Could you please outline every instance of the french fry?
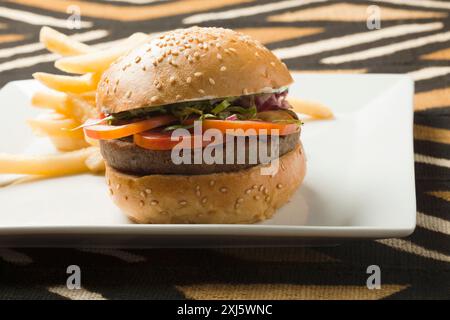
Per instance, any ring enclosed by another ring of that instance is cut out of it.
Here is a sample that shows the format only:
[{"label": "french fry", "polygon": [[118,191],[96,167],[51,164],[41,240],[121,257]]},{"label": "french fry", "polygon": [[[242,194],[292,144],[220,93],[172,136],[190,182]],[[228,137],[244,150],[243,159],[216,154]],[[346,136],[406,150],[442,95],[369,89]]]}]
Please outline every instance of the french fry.
[{"label": "french fry", "polygon": [[151,37],[147,34],[140,32],[136,32],[128,37],[127,39],[123,40],[121,44],[122,46],[126,46],[135,47],[149,40],[150,38]]},{"label": "french fry", "polygon": [[94,153],[98,152],[98,148],[92,147],[86,148],[74,151],[51,155],[22,155],[0,154],[0,174],[28,174],[33,175],[56,176],[75,174],[86,172],[90,170],[85,161]]},{"label": "french fry", "polygon": [[71,116],[75,119],[81,123],[84,123],[87,119],[97,117],[97,112],[95,106],[95,100],[93,104],[83,97],[83,95],[73,95],[69,94],[67,105],[68,112],[70,112]]},{"label": "french fry", "polygon": [[28,123],[35,133],[43,135],[56,136],[65,137],[82,138],[83,136],[83,130],[81,129],[72,130],[81,124],[73,119],[67,118],[61,115],[51,116],[42,117],[28,120]]},{"label": "french fry", "polygon": [[69,56],[83,54],[88,53],[94,51],[91,47],[87,45],[77,41],[51,28],[44,26],[46,27],[41,28],[40,35],[40,42],[50,51],[59,54],[63,56]]},{"label": "french fry", "polygon": [[54,146],[60,151],[71,151],[80,149],[85,148],[90,146],[83,137],[77,138],[73,137],[57,136],[49,136]]},{"label": "french fry", "polygon": [[334,117],[332,110],[327,107],[319,103],[315,102],[307,101],[294,98],[288,98],[289,103],[293,106],[293,111],[310,116],[314,118],[321,119],[330,119]]},{"label": "french fry", "polygon": [[89,118],[95,117],[97,113],[95,107],[96,89],[103,71],[107,69],[112,62],[125,53],[148,40],[149,36],[142,33],[136,33],[111,49],[104,46],[91,47],[48,27],[43,27],[40,33],[40,41],[48,50],[66,57],[57,61],[56,66],[62,70],[81,75],[79,76],[58,75],[40,72],[33,74],[34,78],[55,91],[41,92],[35,93],[32,98],[32,104],[37,107],[54,110],[50,113],[46,113],[35,119],[31,119],[27,122],[36,133],[48,136],[57,149],[65,152],[52,155],[24,155],[0,154],[0,174],[6,173],[51,176],[74,174],[90,171],[96,173],[105,171],[105,164],[98,147],[98,141],[86,138],[82,129],[77,127]]},{"label": "french fry", "polygon": [[81,76],[76,76],[58,75],[40,72],[32,74],[34,78],[42,83],[46,86],[57,91],[69,93],[80,94],[84,93],[88,91],[95,91],[100,77],[100,75],[94,74],[89,73]]},{"label": "french fry", "polygon": [[52,109],[60,113],[65,114],[64,110],[66,109],[65,105],[67,102],[67,95],[63,93],[55,91],[39,91],[34,94],[31,101],[32,105],[36,107],[48,109]]},{"label": "french fry", "polygon": [[84,100],[91,104],[91,105],[95,106],[96,100],[96,91],[90,91],[92,92],[87,92],[80,94],[80,97]]},{"label": "french fry", "polygon": [[95,94],[93,97],[91,92],[84,94],[77,95],[73,94],[66,94],[56,91],[43,92],[36,92],[32,98],[32,105],[36,107],[48,109],[52,109],[58,113],[64,115],[77,121],[83,123],[89,118],[95,117],[97,114],[95,107]]},{"label": "french fry", "polygon": [[142,34],[134,34],[123,43],[112,48],[96,51],[81,55],[71,57],[61,58],[55,62],[55,67],[65,72],[78,74],[91,73],[102,73],[116,60],[121,56],[125,54],[140,44],[144,43],[149,37],[146,35],[142,36]]},{"label": "french fry", "polygon": [[96,173],[105,171],[105,162],[101,154],[99,149],[97,147],[97,151],[92,153],[85,161],[86,166],[91,170],[89,171]]}]

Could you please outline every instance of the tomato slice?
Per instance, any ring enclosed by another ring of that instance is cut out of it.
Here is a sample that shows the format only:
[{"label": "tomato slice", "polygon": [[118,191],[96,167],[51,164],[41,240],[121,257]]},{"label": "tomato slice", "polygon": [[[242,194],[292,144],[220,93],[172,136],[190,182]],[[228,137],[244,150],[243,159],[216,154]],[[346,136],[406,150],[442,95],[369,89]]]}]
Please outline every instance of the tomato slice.
[{"label": "tomato slice", "polygon": [[[228,139],[230,135],[225,135],[227,129],[244,129],[243,135],[257,135],[261,134],[274,135],[286,135],[297,132],[300,127],[296,124],[283,124],[260,121],[235,121],[213,120],[204,120],[202,123],[202,132],[208,129],[214,128],[220,130],[224,135],[224,139]],[[198,146],[193,143],[200,141],[202,147],[216,143],[213,141],[203,141],[202,135],[195,135],[190,132],[172,140],[172,132],[163,132],[157,129],[134,134],[134,143],[142,148],[154,150],[172,150],[175,146],[185,148],[193,148]],[[248,129],[253,129],[253,132],[246,130]],[[235,135],[243,134],[238,132]],[[275,132],[271,130],[277,130]]]},{"label": "tomato slice", "polygon": [[[264,134],[269,135],[286,135],[294,133],[300,130],[299,126],[297,124],[293,123],[286,124],[261,121],[254,121],[250,120],[244,121],[237,120],[239,121],[213,120],[208,119],[203,121],[202,127],[204,131],[208,129],[214,128],[220,130],[223,134],[227,133],[228,128],[232,130],[241,129],[245,131],[242,133],[237,132],[232,135],[245,135],[243,136],[254,135],[256,132],[256,135]],[[248,132],[246,131],[250,129],[254,129]]]},{"label": "tomato slice", "polygon": [[175,147],[186,148],[194,148],[198,146],[205,147],[213,142],[214,145],[214,141],[203,141],[203,135],[195,135],[189,132],[189,134],[185,134],[180,137],[178,134],[172,141],[172,132],[163,132],[156,130],[150,130],[144,132],[138,133],[134,135],[134,143],[139,146],[146,149],[157,150],[170,150]]},{"label": "tomato slice", "polygon": [[88,125],[83,128],[85,133],[89,138],[102,140],[117,139],[162,126],[175,122],[177,120],[174,116],[167,115],[153,117],[148,119],[127,124],[114,126],[112,125],[100,124]]}]

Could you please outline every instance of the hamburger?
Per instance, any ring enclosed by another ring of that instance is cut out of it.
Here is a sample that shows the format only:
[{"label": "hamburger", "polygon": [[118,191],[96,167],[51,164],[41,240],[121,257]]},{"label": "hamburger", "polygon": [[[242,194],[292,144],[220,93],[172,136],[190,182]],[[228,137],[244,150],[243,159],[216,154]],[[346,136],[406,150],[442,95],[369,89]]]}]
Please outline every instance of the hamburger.
[{"label": "hamburger", "polygon": [[[102,154],[106,162],[106,178],[113,200],[132,221],[139,223],[252,223],[270,218],[279,207],[286,203],[301,183],[305,174],[305,156],[300,140],[301,123],[287,101],[288,87],[293,80],[285,64],[260,43],[243,34],[228,29],[195,27],[167,32],[156,37],[117,60],[102,76],[97,91],[97,102],[100,118],[89,122],[83,127],[88,138],[99,140]],[[210,155],[208,162],[200,157]]]}]

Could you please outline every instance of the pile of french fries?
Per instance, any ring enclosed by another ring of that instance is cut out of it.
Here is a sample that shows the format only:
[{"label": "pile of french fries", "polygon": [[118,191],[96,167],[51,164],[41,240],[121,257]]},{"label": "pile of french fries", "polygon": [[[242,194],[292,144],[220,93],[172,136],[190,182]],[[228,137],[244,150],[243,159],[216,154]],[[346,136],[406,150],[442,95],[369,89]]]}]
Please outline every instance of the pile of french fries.
[{"label": "pile of french fries", "polygon": [[34,78],[46,86],[49,90],[36,92],[32,98],[32,105],[45,110],[36,118],[27,121],[36,134],[48,136],[60,153],[49,155],[22,155],[0,154],[0,174],[5,173],[55,176],[89,172],[95,173],[104,171],[104,162],[95,141],[87,139],[84,135],[81,126],[87,119],[97,116],[95,105],[96,88],[103,72],[118,58],[149,39],[149,35],[142,33],[136,33],[112,47],[100,48],[91,46],[79,42],[49,27],[42,27],[40,34],[40,41],[48,50],[61,56],[55,63],[55,67],[60,70],[71,74],[69,75],[59,75],[40,72],[33,74]]},{"label": "pile of french fries", "polygon": [[[0,154],[0,174],[23,174],[53,176],[67,175],[85,172],[92,172],[96,173],[104,171],[105,167],[97,142],[86,137],[80,127],[86,120],[97,115],[95,105],[96,89],[103,72],[117,59],[139,45],[149,40],[149,35],[142,33],[136,33],[114,46],[98,48],[77,41],[49,27],[42,27],[40,34],[40,41],[48,50],[61,56],[55,63],[56,68],[71,75],[61,75],[39,72],[32,74],[34,78],[46,86],[49,90],[35,93],[32,99],[32,105],[38,108],[44,109],[41,115],[27,122],[36,134],[49,137],[60,153],[49,155],[22,155]],[[289,102],[293,105],[295,111],[309,116],[313,119],[328,119],[333,117],[331,110],[324,106],[316,103],[290,98]]]}]

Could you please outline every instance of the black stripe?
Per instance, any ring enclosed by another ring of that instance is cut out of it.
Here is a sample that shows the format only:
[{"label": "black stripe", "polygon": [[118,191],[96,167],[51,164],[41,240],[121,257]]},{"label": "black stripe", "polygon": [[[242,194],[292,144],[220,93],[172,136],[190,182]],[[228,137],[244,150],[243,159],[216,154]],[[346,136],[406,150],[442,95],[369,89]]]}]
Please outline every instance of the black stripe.
[{"label": "black stripe", "polygon": [[[423,125],[436,128],[446,129],[450,129],[450,106],[444,106],[441,108],[435,108],[423,111],[415,112],[414,119],[415,124]],[[450,105],[450,100],[449,103]]]}]

